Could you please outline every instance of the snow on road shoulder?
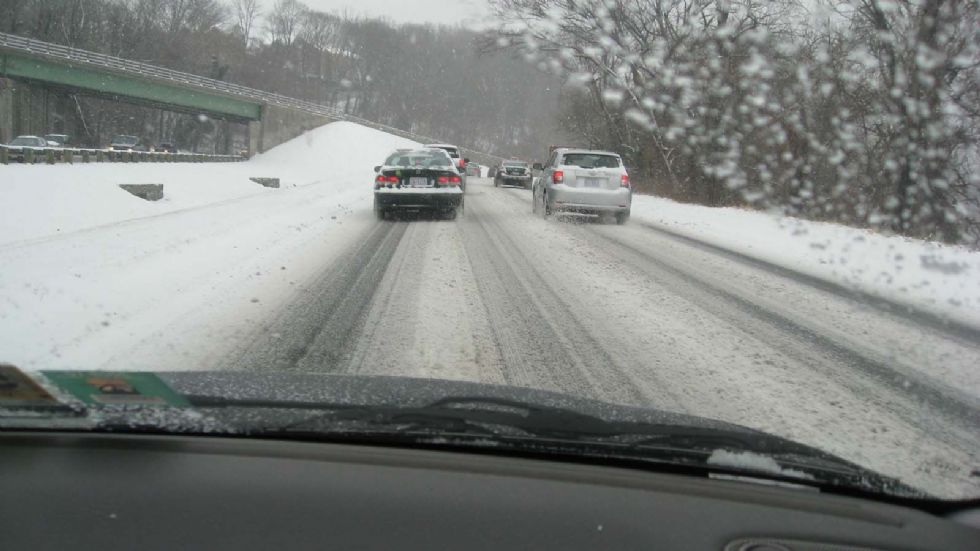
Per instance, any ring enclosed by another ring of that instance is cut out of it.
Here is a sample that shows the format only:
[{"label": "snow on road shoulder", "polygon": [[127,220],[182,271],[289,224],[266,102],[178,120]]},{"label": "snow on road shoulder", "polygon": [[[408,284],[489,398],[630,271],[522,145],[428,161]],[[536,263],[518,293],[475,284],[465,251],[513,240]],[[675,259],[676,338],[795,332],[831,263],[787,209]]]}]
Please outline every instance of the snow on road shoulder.
[{"label": "snow on road shoulder", "polygon": [[733,208],[715,208],[677,203],[663,198],[636,195],[632,207],[632,215],[635,220],[823,280],[976,328],[980,328],[980,253],[959,247],[895,236],[886,236],[872,231]]},{"label": "snow on road shoulder", "polygon": [[[0,289],[0,359],[31,369],[207,369],[208,359],[217,357],[238,338],[252,334],[260,323],[374,222],[370,212],[373,168],[390,150],[412,142],[350,123],[336,123],[322,127],[247,162],[212,164],[107,164],[83,166],[0,166]],[[165,199],[151,204],[118,188],[118,183],[164,183]],[[281,177],[283,188],[270,190],[247,180],[249,176]]]},{"label": "snow on road shoulder", "polygon": [[[38,238],[55,236],[99,226],[205,206],[249,196],[283,192],[251,182],[249,177],[279,177],[284,189],[312,184],[351,185],[355,181],[368,186],[373,175],[372,169],[391,149],[418,145],[408,140],[348,122],[337,122],[316,129],[245,162],[235,163],[159,163],[125,164],[120,163],[59,165],[0,165],[0,245]],[[164,184],[164,199],[153,202],[142,200],[119,188],[119,184],[149,184]]]}]

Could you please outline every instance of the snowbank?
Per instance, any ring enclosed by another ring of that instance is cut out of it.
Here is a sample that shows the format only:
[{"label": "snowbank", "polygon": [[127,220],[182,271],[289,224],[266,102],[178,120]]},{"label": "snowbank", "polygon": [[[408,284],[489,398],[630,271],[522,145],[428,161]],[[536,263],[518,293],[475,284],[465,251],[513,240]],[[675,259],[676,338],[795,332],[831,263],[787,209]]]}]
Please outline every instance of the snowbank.
[{"label": "snowbank", "polygon": [[814,277],[975,328],[980,328],[980,253],[964,248],[894,236],[886,236],[871,231],[827,223],[814,222],[733,208],[714,208],[683,204],[651,196],[635,196],[632,211],[635,220]]},{"label": "snowbank", "polygon": [[[282,186],[286,188],[315,184],[345,182],[369,185],[373,174],[370,169],[394,148],[418,145],[413,142],[352,123],[340,122],[321,127],[243,163],[206,163],[47,165],[0,165],[0,245],[24,240],[61,234],[123,221],[149,217],[249,196],[282,192],[253,183],[248,177],[280,177]],[[164,183],[165,198],[156,202],[147,202],[120,190],[118,184]]]},{"label": "snowbank", "polygon": [[[0,359],[31,369],[209,369],[225,354],[221,345],[239,340],[275,311],[277,304],[294,294],[364,228],[374,223],[370,210],[375,166],[394,148],[412,146],[413,142],[351,123],[335,123],[320,128],[246,162],[213,164],[110,164],[75,166],[0,166],[0,330]],[[163,183],[166,197],[157,203],[141,200],[118,188],[119,183]],[[250,176],[281,177],[281,189],[268,189],[248,180]]]}]

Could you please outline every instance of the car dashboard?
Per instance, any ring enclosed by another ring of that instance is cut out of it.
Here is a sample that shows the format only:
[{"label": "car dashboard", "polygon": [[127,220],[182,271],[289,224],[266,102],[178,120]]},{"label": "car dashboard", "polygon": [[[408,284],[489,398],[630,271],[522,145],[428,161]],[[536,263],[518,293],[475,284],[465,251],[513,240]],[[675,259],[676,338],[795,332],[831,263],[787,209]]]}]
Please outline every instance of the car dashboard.
[{"label": "car dashboard", "polygon": [[238,549],[561,549],[782,551],[823,550],[963,550],[980,548],[980,531],[961,523],[900,506],[820,493],[810,488],[788,488],[735,480],[719,480],[612,467],[481,454],[313,442],[222,437],[30,432],[0,432],[0,521],[5,549],[51,550],[56,549]]}]

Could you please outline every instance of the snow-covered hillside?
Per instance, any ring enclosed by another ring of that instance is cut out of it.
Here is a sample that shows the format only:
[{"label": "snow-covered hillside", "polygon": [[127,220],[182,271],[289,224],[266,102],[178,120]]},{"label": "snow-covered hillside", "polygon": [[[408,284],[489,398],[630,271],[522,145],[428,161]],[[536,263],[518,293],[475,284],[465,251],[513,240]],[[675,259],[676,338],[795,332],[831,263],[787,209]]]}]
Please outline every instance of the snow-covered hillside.
[{"label": "snow-covered hillside", "polygon": [[[341,122],[321,127],[243,163],[163,164],[12,165],[0,166],[0,245],[41,237],[67,234],[82,229],[164,214],[256,195],[282,194],[283,190],[268,189],[250,181],[248,177],[280,177],[284,189],[313,185],[329,186],[334,194],[369,189],[373,176],[371,169],[393,148],[412,146],[414,142],[351,123]],[[160,183],[165,185],[165,198],[156,202],[149,202],[136,198],[120,189],[118,184]]]},{"label": "snow-covered hillside", "polygon": [[[411,146],[413,142],[350,123],[336,123],[319,128],[246,163],[125,165],[0,166],[0,338],[0,359],[29,368],[207,369],[207,361],[237,330],[264,315],[283,297],[291,295],[365,225],[374,222],[370,212],[373,168],[395,147]],[[165,199],[149,203],[118,188],[121,183],[164,183]],[[282,189],[267,189],[248,180],[250,176],[281,177]]]}]

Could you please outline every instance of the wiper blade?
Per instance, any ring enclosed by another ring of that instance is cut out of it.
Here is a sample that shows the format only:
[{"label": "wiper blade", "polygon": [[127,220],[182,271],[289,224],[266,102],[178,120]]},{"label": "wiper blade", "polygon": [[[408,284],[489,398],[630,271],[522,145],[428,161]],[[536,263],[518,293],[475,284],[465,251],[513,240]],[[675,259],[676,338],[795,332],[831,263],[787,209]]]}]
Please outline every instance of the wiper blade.
[{"label": "wiper blade", "polygon": [[[611,421],[569,409],[496,398],[463,396],[446,398],[418,406],[333,404],[329,403],[256,400],[242,400],[189,396],[190,404],[199,407],[234,407],[313,411],[313,415],[249,432],[280,437],[325,438],[361,438],[430,444],[449,441],[453,446],[466,447],[471,443],[484,445],[489,441],[505,449],[572,456],[580,453],[584,456],[662,464],[681,464],[702,469],[790,481],[870,488],[888,488],[892,491],[916,493],[900,483],[814,448],[763,433],[749,430],[634,421]],[[752,467],[711,462],[710,457],[719,450],[749,453],[773,460],[780,467],[775,470],[757,470]],[[805,473],[803,478],[793,475],[794,471]]]},{"label": "wiper blade", "polygon": [[408,425],[418,429],[427,428],[438,430],[467,432],[476,427],[491,429],[483,432],[513,435],[515,431],[536,437],[573,441],[611,444],[638,449],[668,446],[709,452],[720,447],[772,455],[818,455],[825,460],[833,457],[808,447],[761,433],[736,431],[709,427],[624,421],[610,421],[569,409],[497,398],[460,396],[441,399],[421,406],[357,405],[310,402],[225,399],[188,395],[189,402],[196,407],[238,407],[317,411],[313,416],[274,427],[280,430],[331,431],[331,425],[350,421],[381,428]]}]

